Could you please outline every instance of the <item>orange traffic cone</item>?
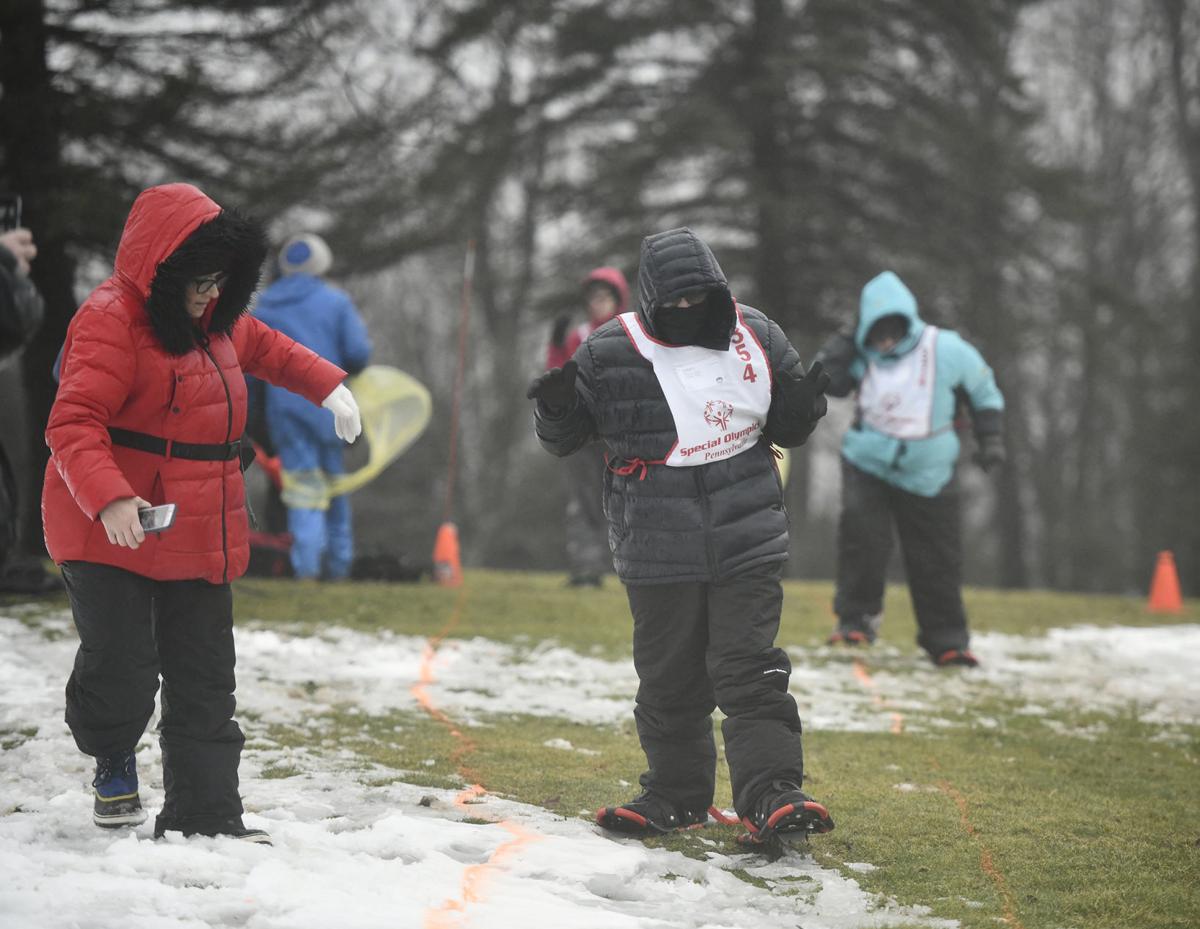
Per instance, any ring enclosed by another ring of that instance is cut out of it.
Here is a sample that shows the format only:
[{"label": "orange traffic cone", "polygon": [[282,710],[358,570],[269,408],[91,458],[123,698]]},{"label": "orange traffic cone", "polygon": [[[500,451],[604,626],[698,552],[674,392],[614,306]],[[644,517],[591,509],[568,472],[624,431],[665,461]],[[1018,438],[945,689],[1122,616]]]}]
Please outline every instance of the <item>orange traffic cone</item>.
[{"label": "orange traffic cone", "polygon": [[460,586],[462,582],[462,575],[457,527],[453,522],[444,522],[437,531],[433,553],[433,573],[435,581],[443,586],[454,587]]},{"label": "orange traffic cone", "polygon": [[1180,613],[1183,607],[1178,576],[1173,555],[1170,551],[1163,551],[1158,554],[1148,602],[1148,611],[1154,613]]}]

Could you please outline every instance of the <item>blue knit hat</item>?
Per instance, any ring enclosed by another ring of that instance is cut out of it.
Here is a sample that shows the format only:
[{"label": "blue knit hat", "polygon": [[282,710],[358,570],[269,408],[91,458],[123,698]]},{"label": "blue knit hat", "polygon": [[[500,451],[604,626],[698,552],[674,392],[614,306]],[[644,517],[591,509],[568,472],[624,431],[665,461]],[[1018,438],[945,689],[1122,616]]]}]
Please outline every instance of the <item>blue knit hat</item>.
[{"label": "blue knit hat", "polygon": [[314,233],[305,233],[291,237],[284,245],[279,254],[278,262],[281,273],[287,275],[301,273],[317,276],[325,274],[332,266],[332,254],[326,242],[319,236]]}]

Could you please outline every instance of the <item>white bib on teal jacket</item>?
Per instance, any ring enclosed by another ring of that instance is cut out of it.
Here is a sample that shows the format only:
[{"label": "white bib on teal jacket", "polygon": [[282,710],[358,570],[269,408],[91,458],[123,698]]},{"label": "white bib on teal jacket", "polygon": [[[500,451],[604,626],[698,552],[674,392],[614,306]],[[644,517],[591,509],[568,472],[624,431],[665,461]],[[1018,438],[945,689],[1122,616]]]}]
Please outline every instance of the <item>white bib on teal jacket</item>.
[{"label": "white bib on teal jacket", "polygon": [[916,348],[891,363],[882,365],[872,360],[868,365],[859,389],[858,404],[862,421],[876,431],[897,439],[910,440],[926,438],[933,433],[932,421],[936,367],[936,351],[937,327],[926,324]]}]

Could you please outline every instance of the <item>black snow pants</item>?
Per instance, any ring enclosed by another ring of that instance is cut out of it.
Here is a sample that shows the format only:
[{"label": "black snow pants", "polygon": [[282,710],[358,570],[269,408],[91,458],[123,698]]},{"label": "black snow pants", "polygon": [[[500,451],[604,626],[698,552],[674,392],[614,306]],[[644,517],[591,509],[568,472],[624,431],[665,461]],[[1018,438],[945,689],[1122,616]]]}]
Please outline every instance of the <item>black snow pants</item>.
[{"label": "black snow pants", "polygon": [[599,580],[612,569],[612,558],[608,542],[608,522],[603,511],[603,479],[605,467],[603,448],[599,443],[585,447],[566,459],[564,464],[567,475],[566,536],[566,554],[570,576],[573,581],[591,582]]},{"label": "black snow pants", "polygon": [[842,508],[839,520],[837,582],[833,609],[841,621],[851,626],[861,625],[863,617],[882,615],[887,565],[893,542],[893,521],[898,531],[911,598],[918,625],[917,644],[935,657],[951,649],[967,649],[969,636],[961,592],[962,562],[960,508],[956,481],[952,480],[936,497],[925,497],[904,491],[842,460]]},{"label": "black snow pants", "polygon": [[791,665],[786,653],[775,645],[782,605],[781,562],[750,569],[722,583],[680,583],[626,586],[634,620],[634,662],[640,680],[635,709],[636,726],[649,768],[639,779],[643,788],[690,810],[706,810],[714,800],[716,755],[711,714],[718,705],[726,717],[722,728],[736,811],[748,814],[773,779],[786,779],[800,785],[803,775],[801,725],[795,700],[787,693]]},{"label": "black snow pants", "polygon": [[134,748],[151,718],[161,673],[162,707],[159,732],[164,774],[165,801],[155,830],[178,829],[211,835],[244,812],[239,794],[238,765],[244,737],[234,717],[235,697],[232,591],[229,584],[214,585],[202,580],[158,581],[114,567],[76,560],[62,565],[80,645],[66,689],[66,721],[81,751],[98,758]]}]

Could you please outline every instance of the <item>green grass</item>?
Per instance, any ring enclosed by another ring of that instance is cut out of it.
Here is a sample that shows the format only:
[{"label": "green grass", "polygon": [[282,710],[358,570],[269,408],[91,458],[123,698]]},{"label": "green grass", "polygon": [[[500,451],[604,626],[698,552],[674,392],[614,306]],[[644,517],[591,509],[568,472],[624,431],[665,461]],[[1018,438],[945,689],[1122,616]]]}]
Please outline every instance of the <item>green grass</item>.
[{"label": "green grass", "polygon": [[[1152,743],[1154,730],[1133,720],[1110,720],[1105,737],[1094,741],[1056,736],[1037,720],[1009,716],[1002,732],[956,729],[938,738],[811,732],[806,745],[814,774],[813,789],[838,813],[838,830],[813,843],[818,861],[832,865],[863,859],[880,869],[857,877],[863,885],[907,901],[932,904],[936,913],[981,928],[1010,909],[1025,927],[1191,927],[1200,913],[1200,859],[1199,730],[1193,728],[1189,744]],[[1009,899],[980,864],[984,853],[1003,880]],[[974,835],[967,834],[957,798],[961,798]],[[896,784],[913,785],[916,790],[898,791]]]},{"label": "green grass", "polygon": [[[811,843],[815,859],[902,903],[928,905],[936,916],[960,920],[965,929],[994,929],[1009,917],[1025,929],[1178,929],[1200,925],[1200,724],[1160,729],[1139,718],[1136,706],[1117,716],[1063,707],[1035,717],[1017,712],[1019,701],[999,694],[963,705],[932,691],[925,713],[948,724],[899,735],[808,730],[804,738],[810,791],[829,805],[839,827]],[[643,761],[631,723],[605,728],[556,719],[506,715],[485,717],[486,725],[462,728],[469,746],[418,710],[372,715],[347,706],[327,716],[316,729],[249,721],[248,735],[296,753],[269,764],[263,775],[284,778],[301,773],[303,752],[332,757],[349,748],[373,783],[389,775],[412,784],[451,788],[476,780],[493,792],[572,818],[633,794]],[[599,592],[566,589],[560,575],[471,571],[459,592],[428,585],[324,584],[244,580],[235,585],[238,620],[313,635],[332,625],[421,636],[482,637],[523,646],[550,639],[585,654],[627,659],[631,624],[623,589],[612,580]],[[1200,621],[1195,603],[1177,617],[1150,616],[1140,599],[1051,593],[967,590],[972,629],[1037,636],[1052,628],[1083,624],[1141,626]],[[787,582],[781,644],[803,648],[821,644],[831,624],[829,583]],[[872,669],[913,675],[913,620],[906,590],[890,589],[884,636],[904,653],[864,657]],[[647,842],[698,858],[713,850],[738,855],[733,828],[711,828]],[[18,614],[33,625],[66,602],[53,599]],[[565,739],[595,755],[546,747],[550,739]],[[729,805],[724,764],[719,765],[718,803]],[[808,896],[814,888],[802,881],[782,892]],[[878,869],[859,873],[846,865],[866,861]]]},{"label": "green grass", "polygon": [[[829,805],[839,824],[834,833],[813,839],[811,847],[818,863],[839,869],[852,862],[869,862],[879,869],[868,873],[845,871],[865,887],[907,903],[931,905],[935,915],[960,920],[965,929],[992,929],[1010,911],[1026,929],[1073,926],[1103,929],[1194,926],[1198,910],[1200,729],[1187,744],[1152,743],[1153,730],[1131,719],[1110,719],[1104,740],[1061,739],[1035,719],[1011,717],[1001,733],[960,727],[931,738],[902,735],[809,732],[806,738],[810,790]],[[567,818],[588,816],[596,806],[630,797],[643,762],[632,726],[598,727],[562,720],[506,715],[463,731],[472,744],[460,761],[468,781],[483,783],[491,793],[539,806]],[[456,758],[463,744],[444,726],[417,712],[393,712],[381,715],[334,713],[324,731],[340,734],[325,749],[350,748],[364,760],[395,769],[397,781],[450,789],[465,783]],[[698,859],[713,851],[738,856],[737,829],[713,826],[703,831],[647,840],[647,846],[671,848]],[[269,736],[279,744],[302,746],[313,738],[307,730],[274,727]],[[550,739],[562,739],[598,755],[544,747]],[[719,766],[718,803],[730,802],[724,765]],[[980,866],[985,851],[1008,894]],[[956,795],[964,800],[973,836],[964,828]],[[1062,721],[1082,727],[1086,717]]]},{"label": "green grass", "polygon": [[[550,638],[583,653],[617,657],[629,654],[631,622],[623,587],[610,577],[601,591],[568,589],[559,574],[470,571],[460,591],[424,584],[398,585],[382,583],[299,584],[288,581],[244,579],[235,584],[238,618],[285,624],[300,631],[314,631],[330,623],[366,631],[386,629],[405,634],[432,635],[441,631],[461,600],[461,617],[452,634],[464,638],[480,636],[504,642],[539,641]],[[1095,595],[967,589],[964,596],[973,629],[1037,635],[1051,628],[1082,624],[1147,626],[1175,622],[1200,622],[1200,608],[1190,601],[1183,615],[1166,617],[1147,614],[1140,599]],[[823,641],[832,626],[832,586],[829,582],[787,581],[781,642],[808,646]],[[906,588],[894,585],[888,592],[885,636],[896,642],[912,643],[916,626]]]}]

